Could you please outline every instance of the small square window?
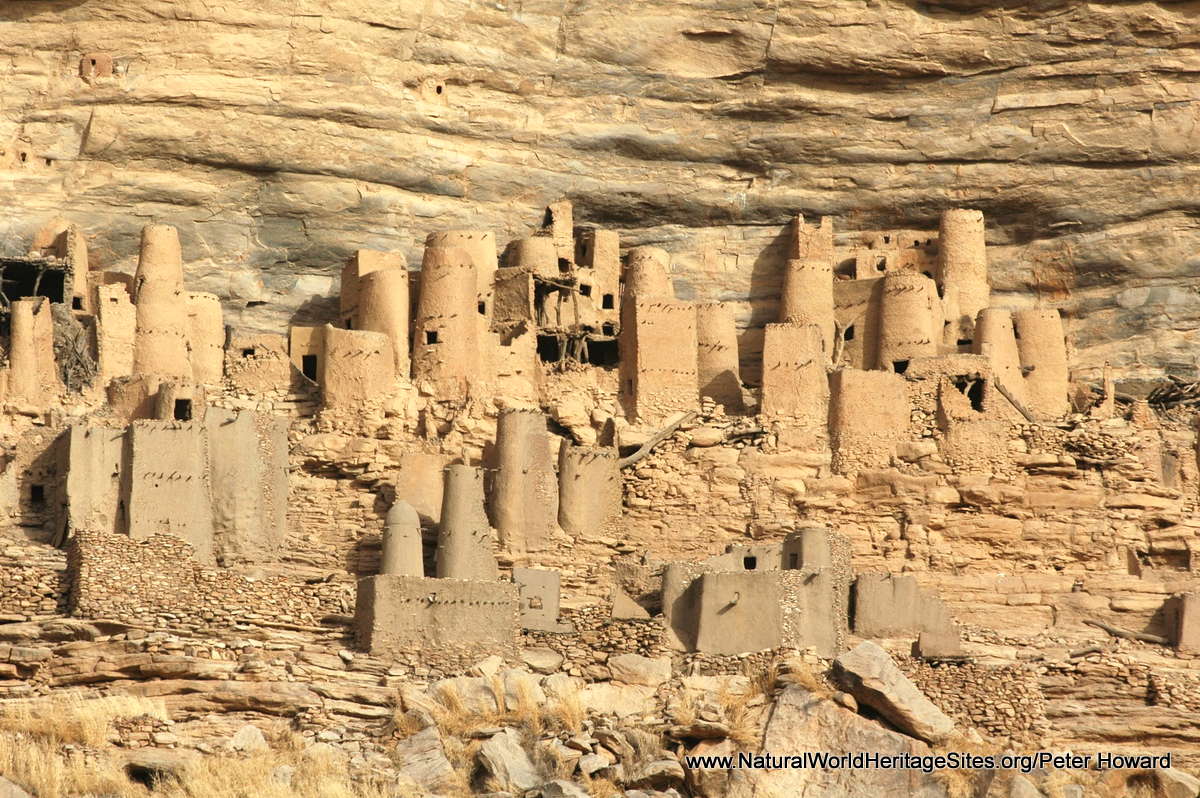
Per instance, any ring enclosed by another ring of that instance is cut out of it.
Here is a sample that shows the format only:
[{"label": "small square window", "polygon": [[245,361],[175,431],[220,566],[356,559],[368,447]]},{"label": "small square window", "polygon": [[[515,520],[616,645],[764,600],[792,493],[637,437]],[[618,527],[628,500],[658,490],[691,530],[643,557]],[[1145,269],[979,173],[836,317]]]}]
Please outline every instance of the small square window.
[{"label": "small square window", "polygon": [[744,556],[743,559],[743,566],[745,570],[754,570],[757,565],[757,558],[754,556]]},{"label": "small square window", "polygon": [[579,288],[579,292],[581,296],[590,297],[592,290],[592,286],[587,284],[580,284]]},{"label": "small square window", "polygon": [[30,487],[30,500],[33,505],[43,505],[45,502],[45,487],[41,484],[32,484]]},{"label": "small square window", "polygon": [[614,294],[602,294],[602,309],[614,309]]},{"label": "small square window", "polygon": [[439,336],[437,330],[425,330],[425,340],[426,344],[435,344],[439,342]]}]

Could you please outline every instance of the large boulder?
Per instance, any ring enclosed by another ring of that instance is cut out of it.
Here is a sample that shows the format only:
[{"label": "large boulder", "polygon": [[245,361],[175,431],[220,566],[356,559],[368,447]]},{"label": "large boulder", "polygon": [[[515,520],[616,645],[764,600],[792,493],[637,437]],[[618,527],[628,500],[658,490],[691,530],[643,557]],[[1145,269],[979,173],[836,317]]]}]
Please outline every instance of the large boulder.
[{"label": "large boulder", "polygon": [[954,730],[954,722],[929,700],[899,669],[888,653],[874,643],[867,641],[838,657],[834,662],[835,675],[860,704],[870,707],[878,712],[899,730],[934,744],[944,742]]},{"label": "large boulder", "polygon": [[0,777],[0,798],[34,798],[31,794],[15,783],[4,777]]},{"label": "large boulder", "polygon": [[1181,770],[1173,768],[1154,770],[1158,794],[1164,798],[1196,798],[1200,793],[1200,780]]},{"label": "large boulder", "polygon": [[479,760],[486,771],[505,789],[519,794],[540,786],[543,782],[529,756],[522,746],[519,733],[512,728],[506,728],[482,744],[479,750]]},{"label": "large boulder", "polygon": [[622,654],[609,658],[607,663],[613,680],[627,684],[657,687],[671,678],[671,661],[668,657],[650,658],[634,654]]},{"label": "large boulder", "polygon": [[[932,752],[924,743],[885,728],[799,686],[792,686],[785,689],[776,700],[766,726],[762,751],[777,755],[825,752],[836,755],[864,752],[876,752],[883,755],[927,755]],[[912,770],[869,768],[809,768],[758,769],[738,768],[729,771],[728,789],[721,798],[762,798],[778,796],[903,796],[907,798],[948,798],[948,792],[934,775]],[[690,774],[689,782],[695,783],[699,774]],[[705,779],[717,774],[705,773]]]},{"label": "large boulder", "polygon": [[579,696],[584,706],[590,713],[600,715],[614,715],[621,717],[645,713],[653,709],[653,688],[640,685],[627,685],[615,682],[599,682],[585,685],[579,692]]},{"label": "large boulder", "polygon": [[454,784],[455,773],[451,764],[446,756],[442,741],[436,728],[428,727],[396,744],[393,760],[398,763],[401,778],[427,789],[437,790],[450,787]]}]

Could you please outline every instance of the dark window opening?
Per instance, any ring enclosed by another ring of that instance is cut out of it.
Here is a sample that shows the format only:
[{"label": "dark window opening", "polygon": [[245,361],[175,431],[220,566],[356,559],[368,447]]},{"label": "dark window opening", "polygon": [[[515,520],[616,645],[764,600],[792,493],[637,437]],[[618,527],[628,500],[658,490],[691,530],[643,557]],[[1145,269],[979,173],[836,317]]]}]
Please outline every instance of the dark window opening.
[{"label": "dark window opening", "polygon": [[97,66],[97,60],[95,59],[90,59],[90,63],[93,67]]},{"label": "dark window opening", "polygon": [[799,560],[798,553],[793,552],[789,554],[788,567],[790,569],[799,569]]},{"label": "dark window opening", "polygon": [[72,300],[71,306],[73,310],[83,310],[83,302],[82,297],[74,296]]},{"label": "dark window opening", "polygon": [[618,365],[619,357],[618,342],[614,340],[603,340],[589,339],[588,344],[588,362],[593,365],[606,367]]},{"label": "dark window opening", "polygon": [[558,337],[553,335],[539,335],[537,338],[537,352],[539,359],[543,362],[556,362],[560,360],[561,356],[561,350]]},{"label": "dark window opening", "polygon": [[317,380],[318,366],[317,356],[314,354],[301,355],[301,366],[302,374],[307,378],[315,382]]},{"label": "dark window opening", "polygon": [[40,506],[45,504],[45,489],[43,484],[32,484],[30,487],[30,503],[36,506]]},{"label": "dark window opening", "polygon": [[944,290],[945,292],[944,286],[939,284],[937,287],[937,294],[939,298],[944,298]]},{"label": "dark window opening", "polygon": [[615,334],[615,326],[611,323],[604,323],[601,328],[602,334],[611,336]]},{"label": "dark window opening", "polygon": [[268,304],[268,302],[264,300],[251,300],[246,303],[245,307],[249,308],[254,307],[262,306]]},{"label": "dark window opening", "polygon": [[188,421],[192,420],[192,401],[189,399],[177,399],[174,401],[173,414],[174,419],[180,421]]},{"label": "dark window opening", "polygon": [[969,399],[972,409],[978,412],[982,412],[985,390],[985,381],[981,379],[971,379],[967,377],[956,377],[951,380],[956,389],[963,394]]},{"label": "dark window opening", "polygon": [[887,262],[886,258],[881,257],[876,259],[876,270],[883,273],[886,269]]},{"label": "dark window opening", "polygon": [[65,270],[57,268],[47,268],[39,264],[15,260],[0,260],[1,271],[0,276],[4,295],[9,301],[33,297],[45,297],[54,303],[64,302],[67,295],[65,283]]},{"label": "dark window opening", "polygon": [[892,362],[893,371],[898,374],[904,374],[909,366],[909,360],[906,359],[902,360],[897,360]]},{"label": "dark window opening", "polygon": [[983,404],[985,388],[985,382],[982,380],[975,380],[967,392],[972,408],[979,412],[983,412],[984,408]]},{"label": "dark window opening", "polygon": [[1018,340],[1021,338],[1019,329],[1014,323],[1013,327],[1014,339]]},{"label": "dark window opening", "polygon": [[884,237],[883,235],[883,242],[886,244],[890,243],[890,237],[889,235],[885,235]]},{"label": "dark window opening", "polygon": [[592,286],[587,284],[580,284],[579,289],[580,296],[591,297]]},{"label": "dark window opening", "polygon": [[614,309],[614,295],[606,293],[602,295],[602,309]]},{"label": "dark window opening", "polygon": [[835,274],[848,277],[854,277],[856,270],[856,260],[853,258],[842,261],[835,269]]},{"label": "dark window opening", "polygon": [[444,86],[439,84],[435,88],[435,93],[439,95],[443,94],[444,90]]},{"label": "dark window opening", "polygon": [[477,311],[479,315],[486,315],[486,302],[481,301],[477,303]]},{"label": "dark window opening", "polygon": [[353,330],[354,328],[353,322],[352,318],[348,317],[345,320],[345,329],[349,330]]},{"label": "dark window opening", "polygon": [[558,258],[558,269],[560,273],[570,273],[571,264],[569,260],[565,258]]},{"label": "dark window opening", "polygon": [[757,558],[754,556],[744,556],[743,559],[743,566],[745,570],[754,570],[757,565]]},{"label": "dark window opening", "polygon": [[972,345],[972,339],[957,339],[956,344],[958,346],[968,346]]},{"label": "dark window opening", "polygon": [[255,355],[255,349],[251,347],[252,348],[246,348],[242,349],[242,357],[251,357]]},{"label": "dark window opening", "polygon": [[435,344],[439,342],[439,336],[438,331],[434,330],[425,330],[425,340],[426,344]]},{"label": "dark window opening", "polygon": [[28,158],[28,154],[25,152],[20,152],[19,155],[19,159],[22,163],[26,162]]},{"label": "dark window opening", "polygon": [[855,334],[856,334],[854,325],[850,325],[846,327],[843,333],[843,341],[851,341],[855,339]]}]

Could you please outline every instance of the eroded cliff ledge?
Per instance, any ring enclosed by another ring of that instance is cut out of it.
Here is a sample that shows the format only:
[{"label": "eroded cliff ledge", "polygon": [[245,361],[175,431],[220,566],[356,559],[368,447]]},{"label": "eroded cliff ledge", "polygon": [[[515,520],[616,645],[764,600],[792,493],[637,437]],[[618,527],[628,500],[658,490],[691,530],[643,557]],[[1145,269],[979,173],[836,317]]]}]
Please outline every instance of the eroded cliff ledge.
[{"label": "eroded cliff ledge", "polygon": [[836,216],[838,232],[932,227],[945,207],[976,207],[986,212],[994,289],[1016,307],[1040,300],[1061,307],[1084,374],[1110,360],[1126,381],[1193,371],[1200,309],[1197,207],[1200,3],[748,2],[438,2],[373,4],[348,0],[235,3],[67,0],[13,0],[0,7],[0,252],[21,248],[48,219],[60,214],[84,225],[98,266],[133,270],[140,228],[152,219],[179,227],[186,252],[204,254],[189,265],[189,287],[221,295],[231,324],[275,330],[288,320],[326,320],[343,258],[355,248],[401,249],[415,262],[427,231],[457,227],[490,228],[503,240],[528,233],[540,207],[560,196],[576,201],[576,222],[620,228],[624,244],[657,243],[673,252],[677,295],[737,301],[743,361],[758,359],[762,324],[776,316],[786,223],[794,213]]}]

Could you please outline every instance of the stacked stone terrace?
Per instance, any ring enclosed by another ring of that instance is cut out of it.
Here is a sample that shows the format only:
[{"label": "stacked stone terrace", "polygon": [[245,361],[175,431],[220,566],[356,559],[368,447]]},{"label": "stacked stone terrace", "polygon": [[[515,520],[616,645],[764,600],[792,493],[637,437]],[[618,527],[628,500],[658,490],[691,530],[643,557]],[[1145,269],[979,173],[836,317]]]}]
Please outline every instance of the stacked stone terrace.
[{"label": "stacked stone terrace", "polygon": [[[500,248],[489,230],[429,234],[420,269],[410,270],[400,253],[357,251],[343,267],[337,317],[270,335],[248,335],[225,326],[217,296],[188,292],[179,235],[169,227],[147,226],[135,275],[89,268],[85,238],[74,224],[52,222],[14,268],[55,277],[12,282],[1,387],[9,534],[70,557],[13,572],[5,594],[30,617],[60,603],[77,616],[170,625],[278,624],[347,630],[360,648],[385,659],[438,661],[450,672],[493,652],[510,658],[531,641],[563,651],[580,674],[599,675],[578,641],[617,653],[622,647],[720,658],[787,647],[833,658],[855,637],[909,642],[926,667],[1022,668],[995,635],[1095,637],[1094,621],[1163,640],[1180,664],[1155,678],[1163,685],[1191,683],[1200,636],[1195,557],[1196,439],[1190,420],[1116,402],[1115,390],[1073,383],[1063,321],[1053,306],[992,304],[983,215],[973,210],[946,210],[938,230],[835,235],[831,219],[793,221],[776,322],[765,325],[761,364],[742,358],[747,332],[732,303],[676,298],[668,252],[648,245],[622,249],[615,231],[574,228],[570,203],[558,202],[532,234]],[[747,386],[740,375],[760,371],[761,383]]]}]

